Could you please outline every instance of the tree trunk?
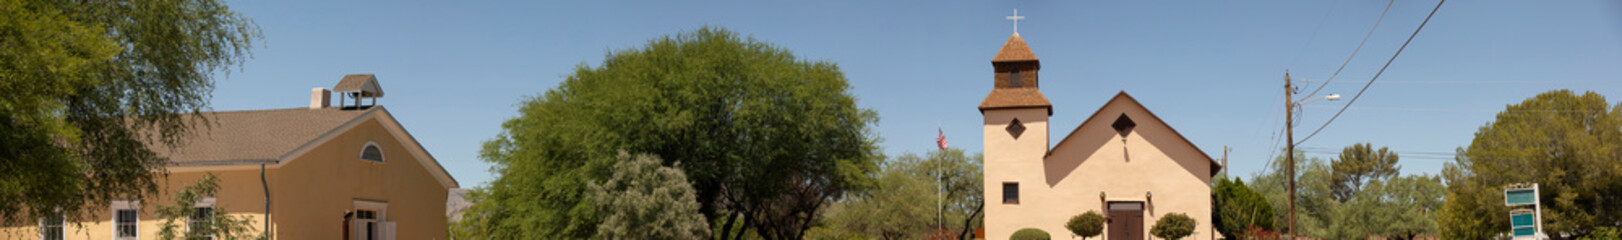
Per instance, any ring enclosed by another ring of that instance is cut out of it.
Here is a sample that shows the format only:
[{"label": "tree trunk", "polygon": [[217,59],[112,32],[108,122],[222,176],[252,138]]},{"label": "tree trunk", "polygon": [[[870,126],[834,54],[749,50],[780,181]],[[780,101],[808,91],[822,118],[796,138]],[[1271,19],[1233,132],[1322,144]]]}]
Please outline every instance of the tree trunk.
[{"label": "tree trunk", "polygon": [[973,223],[973,219],[980,214],[984,206],[983,200],[975,209],[963,222],[963,227],[957,239],[968,239],[967,236],[969,233],[973,231],[972,225]]},{"label": "tree trunk", "polygon": [[731,230],[736,219],[737,219],[738,215],[734,213],[735,214],[728,214],[727,219],[721,229],[722,229],[720,237],[716,239],[726,240],[731,234]]}]

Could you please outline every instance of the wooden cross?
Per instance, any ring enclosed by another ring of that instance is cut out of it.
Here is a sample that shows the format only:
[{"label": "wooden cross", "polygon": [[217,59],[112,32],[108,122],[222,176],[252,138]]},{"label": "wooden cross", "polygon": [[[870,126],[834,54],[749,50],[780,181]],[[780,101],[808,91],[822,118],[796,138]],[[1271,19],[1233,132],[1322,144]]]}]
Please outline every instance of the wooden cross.
[{"label": "wooden cross", "polygon": [[1014,22],[1014,28],[1016,34],[1018,31],[1018,20],[1022,20],[1026,17],[1024,16],[1019,16],[1018,13],[1017,9],[1014,10],[1014,15],[1012,16],[1006,16],[1005,18],[1008,20],[1013,20]]}]

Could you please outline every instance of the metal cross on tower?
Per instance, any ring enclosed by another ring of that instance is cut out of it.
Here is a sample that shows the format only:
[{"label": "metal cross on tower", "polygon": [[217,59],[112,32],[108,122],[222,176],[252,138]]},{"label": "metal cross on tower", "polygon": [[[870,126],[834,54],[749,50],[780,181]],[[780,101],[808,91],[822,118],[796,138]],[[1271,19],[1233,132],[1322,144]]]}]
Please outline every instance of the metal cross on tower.
[{"label": "metal cross on tower", "polygon": [[1008,20],[1013,20],[1014,22],[1014,33],[1018,33],[1018,20],[1022,20],[1026,17],[1022,16],[1019,16],[1018,13],[1017,9],[1014,10],[1014,15],[1012,16],[1006,16],[1005,18]]}]

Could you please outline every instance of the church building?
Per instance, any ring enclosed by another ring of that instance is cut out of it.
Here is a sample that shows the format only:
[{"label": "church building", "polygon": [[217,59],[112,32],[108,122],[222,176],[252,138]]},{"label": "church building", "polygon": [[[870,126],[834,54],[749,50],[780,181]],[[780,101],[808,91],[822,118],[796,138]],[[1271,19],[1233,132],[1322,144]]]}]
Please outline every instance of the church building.
[{"label": "church building", "polygon": [[1223,167],[1124,91],[1115,95],[1055,145],[1050,147],[1049,117],[1054,113],[1053,106],[1039,89],[1041,63],[1016,31],[1006,42],[992,60],[994,71],[994,87],[978,108],[983,115],[984,153],[985,239],[1008,239],[1017,229],[1032,228],[1043,230],[1056,239],[1079,239],[1063,226],[1070,218],[1092,210],[1108,218],[1102,238],[1112,240],[1135,240],[1158,239],[1149,235],[1149,230],[1158,219],[1172,213],[1183,213],[1197,221],[1195,232],[1184,239],[1213,239],[1211,176]]}]

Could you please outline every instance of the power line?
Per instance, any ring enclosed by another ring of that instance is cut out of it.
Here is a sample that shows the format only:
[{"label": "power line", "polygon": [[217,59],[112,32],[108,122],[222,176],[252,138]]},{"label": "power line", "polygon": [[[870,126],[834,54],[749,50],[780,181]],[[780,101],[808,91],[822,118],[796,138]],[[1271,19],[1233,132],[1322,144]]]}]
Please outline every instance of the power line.
[{"label": "power line", "polygon": [[1298,101],[1304,101],[1314,96],[1338,75],[1349,64],[1372,35],[1381,23],[1391,7],[1394,3],[1394,0],[1390,0],[1382,13],[1359,44],[1350,55],[1336,71],[1313,91],[1305,96],[1308,96]]},{"label": "power line", "polygon": [[[1368,110],[1403,111],[1428,112],[1443,112],[1466,113],[1483,113],[1487,112],[1508,113],[1609,113],[1609,110],[1519,110],[1497,109],[1472,110],[1448,108],[1420,108],[1398,107],[1351,107],[1355,109]],[[1321,107],[1312,107],[1316,109]]]},{"label": "power line", "polygon": [[1338,4],[1338,0],[1330,2],[1329,8],[1320,21],[1315,27],[1306,44],[1299,50],[1297,55],[1292,61],[1287,69],[1293,67],[1305,53],[1307,48],[1311,46],[1322,27],[1327,21],[1334,11],[1334,7]]},{"label": "power line", "polygon": [[1358,100],[1372,84],[1375,81],[1381,76],[1400,54],[1411,42],[1445,2],[1445,0],[1441,0],[1433,10],[1404,43],[1393,55],[1388,61],[1365,85],[1346,105],[1321,126],[1300,141],[1296,142],[1298,144],[1311,138],[1320,132],[1345,112],[1345,110]]}]

